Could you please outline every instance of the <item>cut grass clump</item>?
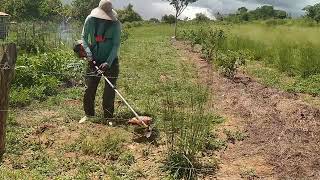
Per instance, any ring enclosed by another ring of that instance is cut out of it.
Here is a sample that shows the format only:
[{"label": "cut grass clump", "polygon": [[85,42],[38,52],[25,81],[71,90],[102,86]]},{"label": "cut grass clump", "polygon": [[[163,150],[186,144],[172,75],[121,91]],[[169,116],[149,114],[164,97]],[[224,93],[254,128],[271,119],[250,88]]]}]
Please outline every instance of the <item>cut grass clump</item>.
[{"label": "cut grass clump", "polygon": [[88,136],[83,134],[78,140],[77,143],[71,145],[69,148],[70,149],[75,151],[80,150],[86,155],[90,155],[101,156],[108,159],[113,160],[117,160],[119,157],[124,151],[124,143],[128,141],[128,138],[124,136],[121,132],[105,132],[107,133],[103,133],[96,135],[92,136]]}]

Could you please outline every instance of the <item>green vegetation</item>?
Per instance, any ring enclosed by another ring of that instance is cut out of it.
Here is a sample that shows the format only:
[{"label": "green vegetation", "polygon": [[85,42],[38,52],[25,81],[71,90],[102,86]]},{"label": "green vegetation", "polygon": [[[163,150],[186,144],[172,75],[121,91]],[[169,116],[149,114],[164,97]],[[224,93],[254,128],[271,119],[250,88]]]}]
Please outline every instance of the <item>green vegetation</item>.
[{"label": "green vegetation", "polygon": [[164,15],[161,20],[162,22],[170,24],[174,24],[175,22],[175,16],[171,14],[169,15]]},{"label": "green vegetation", "polygon": [[42,54],[36,55],[24,54],[20,56],[17,62],[16,78],[15,79],[12,86],[11,99],[11,106],[15,107],[19,107],[29,105],[33,100],[37,100],[41,101],[45,100],[50,96],[56,95],[59,91],[59,87],[71,87],[77,85],[82,79],[83,67],[83,62],[80,62],[78,59],[74,58],[74,54],[69,51],[55,49],[54,51]]},{"label": "green vegetation", "polygon": [[[120,122],[114,127],[108,127],[105,119],[101,119],[103,113],[99,106],[102,102],[102,86],[98,88],[97,103],[97,117],[84,124],[77,123],[83,115],[82,108],[82,100],[86,62],[75,58],[66,39],[57,36],[58,24],[51,22],[44,26],[40,22],[30,23],[26,22],[12,27],[8,41],[16,42],[20,52],[17,63],[15,80],[13,81],[10,96],[10,116],[7,126],[7,150],[0,168],[0,179],[158,179],[196,179],[200,174],[213,173],[217,170],[216,151],[227,148],[229,143],[246,140],[247,135],[240,131],[224,130],[225,139],[221,139],[219,132],[215,132],[216,125],[225,121],[212,110],[211,93],[199,80],[195,67],[184,58],[173,46],[170,38],[175,31],[171,26],[187,6],[195,1],[175,1],[169,0],[170,4],[175,7],[177,14],[162,17],[162,23],[153,17],[149,22],[143,22],[140,15],[136,13],[131,5],[119,11],[119,19],[123,22],[122,43],[120,55],[120,76],[117,87],[139,113],[152,116],[157,135],[155,139],[146,140],[132,127],[127,126],[126,122],[132,115],[126,106],[117,99],[116,104],[116,118]],[[320,95],[320,51],[319,31],[317,22],[318,5],[305,9],[310,17],[296,20],[288,19],[286,13],[275,9],[271,6],[264,6],[251,11],[244,7],[238,9],[237,14],[227,17],[226,21],[221,21],[223,17],[218,16],[219,22],[210,21],[204,14],[198,14],[195,20],[188,22],[181,22],[181,30],[178,37],[190,43],[193,51],[200,51],[203,58],[214,65],[223,76],[235,80],[238,69],[269,86],[292,92],[308,93],[316,96]],[[56,20],[69,16],[83,20],[92,8],[96,7],[98,1],[75,0],[72,5],[61,6],[58,0],[43,0],[35,2],[28,1],[17,1],[16,7],[10,2],[3,3],[1,9],[13,11],[13,20],[47,20],[52,18]],[[70,32],[69,40],[78,39],[81,29],[78,21],[70,24],[75,31]],[[242,172],[240,177],[251,179],[258,178],[254,170],[250,169]]]},{"label": "green vegetation", "polygon": [[[132,141],[138,135],[133,133],[134,129],[125,125],[117,127],[106,127],[104,120],[99,117],[103,115],[101,110],[97,110],[98,117],[92,121],[80,126],[77,121],[82,117],[83,71],[85,67],[85,63],[73,57],[73,53],[64,46],[58,46],[49,51],[25,52],[20,55],[17,64],[18,68],[11,95],[11,111],[7,131],[7,150],[2,167],[0,176],[4,179],[23,176],[28,179],[44,179],[48,178],[69,179],[90,179],[100,177],[116,179],[128,179],[160,177],[195,177],[201,172],[204,165],[213,172],[216,168],[216,161],[209,164],[204,159],[202,151],[211,152],[223,146],[223,142],[218,142],[212,132],[216,124],[222,121],[220,117],[211,115],[210,110],[206,105],[208,94],[203,86],[198,85],[194,67],[190,64],[183,61],[177,51],[173,49],[169,40],[173,29],[168,25],[141,24],[127,29],[130,34],[121,49],[121,72],[118,86],[121,91],[141,114],[151,114],[160,135],[156,141],[151,143],[147,142],[139,144]],[[117,104],[116,118],[126,119],[132,116],[127,107],[122,104]],[[98,89],[97,105],[101,105],[102,87]],[[66,86],[70,80],[75,81],[76,86]],[[151,165],[141,165],[142,159]],[[14,109],[23,105],[24,109]],[[151,166],[153,173],[148,174]],[[192,166],[197,169],[187,169]],[[164,149],[160,153],[157,149]],[[184,170],[177,170],[179,166]],[[185,160],[180,162],[175,159]]]},{"label": "green vegetation", "polygon": [[[201,171],[202,165],[198,158],[201,157],[201,153],[207,150],[207,143],[212,138],[211,131],[216,123],[221,121],[219,117],[207,114],[205,105],[208,97],[206,89],[200,88],[196,91],[194,91],[190,94],[192,98],[189,106],[186,101],[183,105],[176,100],[171,96],[166,100],[163,116],[164,129],[166,136],[169,154],[163,167],[170,172],[174,178],[181,179],[193,179],[197,177],[197,172]],[[208,165],[213,173],[216,169],[216,163]]]},{"label": "green vegetation", "polygon": [[227,77],[233,77],[234,73],[239,66],[251,62],[257,61],[264,66],[280,72],[276,74],[283,74],[292,80],[284,83],[276,80],[284,75],[275,77],[275,74],[264,71],[266,69],[260,68],[255,70],[249,69],[255,66],[249,66],[248,71],[258,75],[258,78],[263,78],[269,85],[273,85],[292,92],[298,92],[316,94],[320,93],[318,77],[320,64],[319,57],[320,55],[318,50],[320,43],[317,38],[313,38],[319,33],[317,28],[295,26],[260,24],[255,23],[238,25],[224,25],[213,23],[209,27],[203,28],[198,28],[200,24],[186,23],[183,28],[184,30],[181,34],[182,38],[190,41],[192,46],[201,45],[202,51],[206,59],[211,61],[218,66]]},{"label": "green vegetation", "polygon": [[47,20],[60,19],[62,18],[60,12],[62,12],[63,7],[61,1],[59,0],[36,0],[38,1],[30,0],[18,0],[16,1],[4,1],[2,2],[0,7],[0,11],[8,12],[15,20],[29,20],[27,21],[34,20]]},{"label": "green vegetation", "polygon": [[318,3],[312,6],[310,5],[304,8],[303,11],[304,9],[307,13],[306,16],[314,20],[318,23],[320,22],[320,3]]},{"label": "green vegetation", "polygon": [[[75,0],[70,4],[63,5],[62,0],[36,0],[38,1],[30,0],[19,0],[17,1],[4,1],[4,3],[0,5],[0,11],[9,13],[11,16],[11,20],[22,22],[27,21],[27,22],[34,21],[46,21],[50,20],[52,22],[56,21],[58,22],[65,21],[69,21],[71,17],[72,19],[84,21],[91,11],[98,6],[100,0],[90,0],[92,1],[84,0]],[[138,13],[133,10],[133,6],[130,4],[123,9],[117,10],[119,19],[122,23],[129,22],[142,21],[141,17]]]},{"label": "green vegetation", "polygon": [[118,10],[117,12],[119,17],[119,20],[122,22],[130,22],[141,21],[143,20],[141,16],[136,12],[133,9],[133,5],[129,4],[126,8],[122,10]]},{"label": "green vegetation", "polygon": [[276,19],[286,19],[288,16],[287,12],[286,12],[282,10],[275,10],[273,6],[265,5],[266,6],[259,7],[255,10],[250,11],[245,7],[238,8],[238,10],[236,14],[232,14],[225,18],[224,19],[224,20],[234,22],[250,21],[257,20]]},{"label": "green vegetation", "polygon": [[187,30],[183,31],[182,36],[183,39],[190,41],[193,48],[197,45],[201,45],[201,52],[205,58],[209,61],[214,63],[220,70],[223,75],[229,78],[234,78],[238,66],[245,64],[246,58],[251,58],[245,51],[239,50],[232,51],[224,47],[227,41],[226,33],[220,29],[202,29],[202,28],[198,30]]},{"label": "green vegetation", "polygon": [[204,14],[202,13],[197,13],[196,16],[195,20],[199,22],[208,21],[211,19]]},{"label": "green vegetation", "polygon": [[175,11],[175,26],[174,37],[177,37],[177,33],[178,19],[188,6],[193,3],[199,0],[167,0],[172,7],[173,5],[173,7]]}]

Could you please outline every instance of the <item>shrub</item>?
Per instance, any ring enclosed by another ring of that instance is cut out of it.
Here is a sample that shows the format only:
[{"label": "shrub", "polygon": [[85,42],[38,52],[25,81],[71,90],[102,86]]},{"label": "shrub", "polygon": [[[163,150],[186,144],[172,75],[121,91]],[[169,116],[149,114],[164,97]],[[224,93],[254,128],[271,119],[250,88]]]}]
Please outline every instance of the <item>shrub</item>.
[{"label": "shrub", "polygon": [[42,101],[46,100],[48,96],[53,96],[57,94],[59,90],[59,88],[63,83],[67,83],[71,81],[79,82],[83,79],[82,74],[84,70],[84,63],[74,58],[73,53],[68,51],[58,50],[49,53],[36,55],[31,55],[25,54],[19,57],[17,63],[17,68],[15,78],[12,84],[11,105],[19,107],[29,105],[32,100],[37,100]]},{"label": "shrub", "polygon": [[246,55],[241,52],[237,52],[229,51],[226,53],[217,53],[218,55],[216,61],[216,65],[219,67],[220,71],[224,76],[232,79],[235,75],[238,68],[240,66],[245,64],[246,56]]}]

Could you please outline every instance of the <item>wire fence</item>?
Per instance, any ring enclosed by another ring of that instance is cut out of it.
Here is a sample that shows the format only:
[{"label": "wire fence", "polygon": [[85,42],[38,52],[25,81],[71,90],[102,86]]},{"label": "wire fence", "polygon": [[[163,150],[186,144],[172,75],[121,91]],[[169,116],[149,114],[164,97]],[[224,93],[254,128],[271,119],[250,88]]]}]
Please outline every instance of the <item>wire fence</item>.
[{"label": "wire fence", "polygon": [[41,41],[44,45],[56,47],[60,46],[62,44],[66,44],[71,46],[74,42],[75,39],[79,39],[81,34],[81,29],[82,31],[81,25],[75,22],[69,22],[66,20],[60,23],[46,22],[37,21],[37,22],[12,23],[9,25],[7,41],[16,42],[20,46],[26,47],[32,43]]}]

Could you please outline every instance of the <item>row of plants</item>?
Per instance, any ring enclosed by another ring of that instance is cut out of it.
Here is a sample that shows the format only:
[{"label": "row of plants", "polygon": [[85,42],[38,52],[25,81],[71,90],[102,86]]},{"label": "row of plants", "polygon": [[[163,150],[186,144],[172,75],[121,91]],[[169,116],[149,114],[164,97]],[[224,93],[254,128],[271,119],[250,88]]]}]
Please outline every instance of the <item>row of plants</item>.
[{"label": "row of plants", "polygon": [[190,41],[193,47],[197,44],[201,45],[202,51],[208,59],[212,58],[217,59],[220,52],[226,52],[230,55],[230,52],[238,52],[245,51],[251,55],[254,60],[261,60],[275,67],[281,71],[293,75],[307,77],[318,74],[320,73],[320,58],[319,60],[320,53],[316,45],[308,42],[302,43],[303,42],[296,43],[294,42],[290,43],[280,40],[271,46],[265,44],[248,38],[231,35],[220,29],[201,29],[195,30],[184,30],[182,34],[183,39]]},{"label": "row of plants", "polygon": [[190,42],[193,48],[200,44],[201,51],[205,58],[217,66],[226,77],[233,78],[236,72],[237,68],[249,61],[256,61],[261,62],[267,66],[277,70],[278,71],[293,79],[292,83],[284,85],[278,85],[288,91],[306,93],[316,95],[320,94],[320,88],[318,87],[320,70],[320,51],[319,53],[317,44],[308,42],[298,41],[288,42],[281,39],[269,45],[264,42],[256,40],[253,40],[247,37],[237,36],[226,30],[210,28],[190,28],[190,29],[182,31],[181,38]]},{"label": "row of plants", "polygon": [[225,76],[229,78],[234,78],[236,71],[238,67],[245,64],[247,58],[251,58],[249,53],[246,51],[238,49],[236,50],[229,50],[226,46],[227,39],[227,35],[225,31],[221,29],[207,29],[201,28],[196,30],[192,29],[183,31],[181,37],[185,40],[190,42],[193,49],[199,44],[201,48],[201,53],[203,54],[204,58],[213,63],[218,67],[221,73]]}]

